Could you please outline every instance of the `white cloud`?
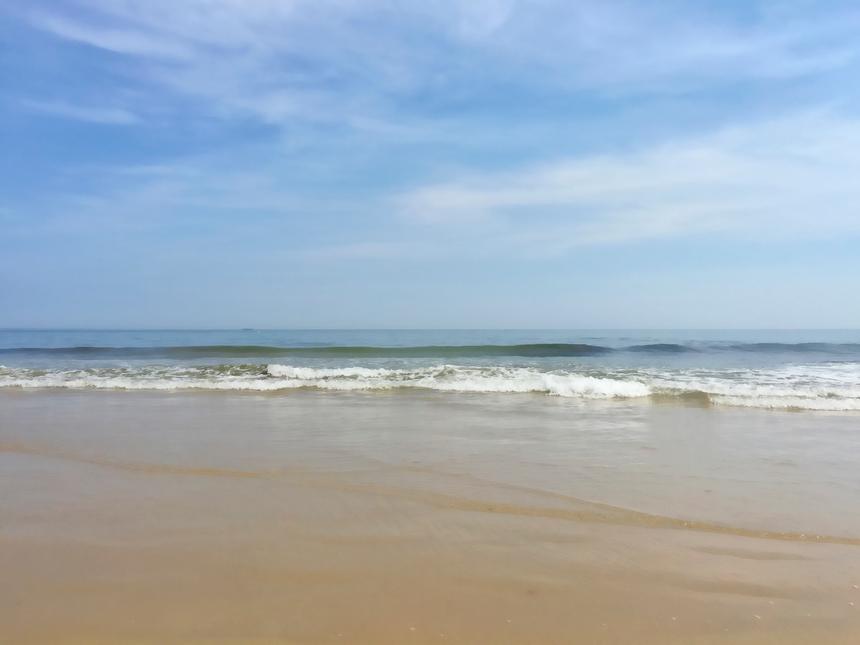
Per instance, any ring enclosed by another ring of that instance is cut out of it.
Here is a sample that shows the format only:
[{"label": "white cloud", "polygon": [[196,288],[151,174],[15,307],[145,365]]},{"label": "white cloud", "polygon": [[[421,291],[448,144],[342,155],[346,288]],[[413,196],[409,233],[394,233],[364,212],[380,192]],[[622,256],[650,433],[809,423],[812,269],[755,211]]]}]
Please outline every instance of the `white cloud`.
[{"label": "white cloud", "polygon": [[[489,120],[503,88],[522,101],[538,85],[537,99],[562,97],[561,106],[574,104],[581,95],[677,92],[746,80],[795,78],[855,66],[859,50],[857,9],[792,13],[792,3],[760,3],[757,17],[740,20],[715,10],[709,14],[688,4],[487,0],[472,3],[439,0],[417,3],[394,0],[185,0],[78,0],[75,13],[56,4],[30,14],[34,24],[64,40],[88,45],[126,56],[110,73],[126,74],[140,115],[182,109],[185,116],[240,117],[285,126],[283,141],[273,138],[268,149],[236,171],[237,160],[201,166],[197,173],[169,168],[139,170],[139,188],[109,194],[98,208],[106,214],[125,204],[134,215],[168,209],[255,210],[266,213],[319,212],[332,206],[317,195],[305,195],[292,170],[321,162],[337,169],[341,154],[359,154],[383,141],[479,145],[483,153],[536,125],[537,119],[522,118],[520,133],[503,130],[510,122]],[[859,194],[852,171],[860,165],[860,124],[825,112],[745,126],[622,153],[578,155],[504,172],[478,172],[422,186],[395,200],[397,210],[413,216],[389,243],[400,250],[416,242],[459,253],[443,231],[457,225],[473,249],[563,253],[577,246],[735,231],[753,235],[800,235],[857,230]],[[108,123],[134,123],[139,116],[122,108],[65,100],[27,103],[29,108],[65,117]],[[359,146],[336,132],[346,143],[314,157],[318,128],[297,125],[333,124],[364,134]],[[355,240],[320,252],[321,256],[355,258],[392,252],[372,241]],[[381,220],[388,216],[372,187],[363,193],[352,217]],[[423,111],[425,99],[443,106],[450,95],[455,108]],[[573,119],[556,106],[550,117],[571,126]],[[465,116],[475,97],[487,112]],[[600,118],[592,112],[584,115],[583,129]],[[438,153],[444,164],[459,155]],[[722,92],[718,100],[728,101],[735,94]],[[175,97],[198,99],[173,103]]]},{"label": "white cloud", "polygon": [[174,94],[203,99],[200,107],[225,116],[252,116],[269,123],[288,124],[303,120],[336,122],[357,129],[365,122],[407,121],[401,102],[424,92],[442,101],[449,94],[462,100],[499,80],[509,87],[545,87],[561,92],[585,89],[611,93],[662,92],[676,93],[716,83],[746,79],[784,79],[844,68],[858,62],[860,14],[856,9],[793,13],[783,3],[762,2],[756,20],[734,21],[729,12],[706,11],[690,5],[589,1],[572,3],[553,0],[525,3],[514,0],[430,0],[424,4],[397,0],[277,1],[199,0],[81,0],[88,9],[71,15],[55,7],[32,13],[33,23],[59,37],[134,57],[140,65],[133,78],[151,80]]},{"label": "white cloud", "polygon": [[577,4],[565,11],[557,4],[534,19],[508,22],[510,33],[493,44],[513,58],[525,59],[545,68],[544,73],[574,87],[609,90],[622,93],[634,93],[643,90],[677,92],[730,80],[796,77],[846,66],[856,61],[860,50],[852,34],[860,24],[860,15],[857,11],[809,12],[799,15],[788,12],[767,11],[774,3],[757,3],[759,18],[736,21],[726,15],[693,6],[661,3],[588,2]]},{"label": "white cloud", "polygon": [[58,15],[44,12],[33,12],[30,17],[35,25],[64,39],[123,54],[171,58],[186,57],[190,54],[190,49],[180,43],[167,39],[162,36],[137,30],[109,28],[86,24],[80,21],[67,19]]},{"label": "white cloud", "polygon": [[135,114],[125,109],[112,107],[75,105],[63,102],[55,102],[33,101],[28,100],[21,103],[27,108],[41,113],[70,119],[96,123],[115,125],[128,125],[137,123],[139,119]]},{"label": "white cloud", "polygon": [[192,223],[194,227],[219,229],[218,218],[229,218],[229,231],[270,239],[323,216],[333,222],[346,218],[342,239],[334,241],[286,237],[296,259],[331,261],[564,255],[582,247],[709,237],[771,241],[860,234],[860,187],[855,176],[860,163],[860,122],[823,111],[722,130],[706,135],[624,152],[580,156],[498,172],[474,172],[387,197],[374,190],[357,196],[347,190],[324,196],[303,191],[304,182],[285,169],[261,162],[257,155],[207,156],[174,164],[80,169],[90,177],[101,174],[100,184],[108,188],[96,194],[64,195],[49,199],[42,209],[46,215],[32,232],[41,235],[49,232],[160,229]]},{"label": "white cloud", "polygon": [[568,159],[507,172],[488,173],[420,187],[396,199],[400,212],[435,226],[463,226],[477,220],[483,228],[490,224],[499,231],[497,243],[558,253],[577,246],[728,232],[775,238],[860,232],[860,186],[855,173],[860,164],[860,122],[819,113],[724,130],[714,134],[630,152]]}]

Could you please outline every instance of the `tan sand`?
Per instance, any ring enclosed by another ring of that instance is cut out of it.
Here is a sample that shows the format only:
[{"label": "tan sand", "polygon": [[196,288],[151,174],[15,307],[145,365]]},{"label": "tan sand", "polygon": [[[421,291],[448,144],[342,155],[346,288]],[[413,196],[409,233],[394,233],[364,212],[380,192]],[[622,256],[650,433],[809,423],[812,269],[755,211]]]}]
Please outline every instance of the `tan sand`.
[{"label": "tan sand", "polygon": [[[696,517],[671,514],[674,494],[661,513],[638,510],[524,483],[522,472],[542,468],[522,446],[487,469],[488,442],[467,453],[449,437],[435,447],[417,434],[432,424],[415,411],[434,410],[470,438],[481,434],[472,424],[482,416],[466,402],[447,397],[296,394],[289,397],[99,393],[17,393],[0,395],[0,643],[860,643],[860,540],[856,535],[729,524],[716,520],[733,512],[735,486],[722,499],[718,481],[702,503],[715,508]],[[370,432],[398,423],[399,434]],[[700,495],[692,487],[675,495]],[[768,500],[757,500],[765,517]]]}]

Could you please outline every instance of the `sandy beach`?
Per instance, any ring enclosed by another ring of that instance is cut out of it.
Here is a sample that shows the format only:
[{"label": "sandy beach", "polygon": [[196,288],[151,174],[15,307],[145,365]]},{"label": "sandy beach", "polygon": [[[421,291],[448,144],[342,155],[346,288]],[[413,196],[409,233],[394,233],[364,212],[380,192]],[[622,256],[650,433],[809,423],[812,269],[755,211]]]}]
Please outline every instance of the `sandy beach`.
[{"label": "sandy beach", "polygon": [[[6,391],[0,395],[0,524],[0,641],[11,643],[630,643],[855,643],[860,632],[860,520],[852,508],[859,486],[850,455],[857,446],[850,415],[702,409],[693,405],[627,404],[574,403],[528,394],[490,400],[484,395],[295,392],[285,396],[250,394]],[[816,424],[815,442],[810,441],[807,424]]]}]

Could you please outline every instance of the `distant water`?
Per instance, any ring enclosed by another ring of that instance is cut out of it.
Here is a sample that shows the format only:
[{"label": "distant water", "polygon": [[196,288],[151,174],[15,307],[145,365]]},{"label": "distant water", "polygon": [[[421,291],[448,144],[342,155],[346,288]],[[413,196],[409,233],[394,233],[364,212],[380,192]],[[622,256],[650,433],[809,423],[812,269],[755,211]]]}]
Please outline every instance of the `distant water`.
[{"label": "distant water", "polygon": [[713,330],[233,330],[88,331],[84,330],[0,330],[0,388],[49,388],[286,391],[301,388],[336,390],[386,390],[421,389],[451,392],[529,393],[588,399],[686,400],[706,404],[805,410],[860,411],[860,330],[729,331]]}]

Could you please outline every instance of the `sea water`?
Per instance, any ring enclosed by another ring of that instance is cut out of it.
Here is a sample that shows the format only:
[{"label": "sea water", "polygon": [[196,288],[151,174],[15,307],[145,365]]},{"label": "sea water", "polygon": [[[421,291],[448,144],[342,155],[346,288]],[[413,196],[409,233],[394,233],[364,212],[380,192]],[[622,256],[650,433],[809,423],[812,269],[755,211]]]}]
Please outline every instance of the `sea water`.
[{"label": "sea water", "polygon": [[860,330],[263,330],[239,330],[0,330],[0,388],[56,388],[130,390],[187,390],[287,392],[300,389],[402,392],[419,390],[563,397],[582,400],[672,402],[796,410],[855,412],[860,410]]}]

